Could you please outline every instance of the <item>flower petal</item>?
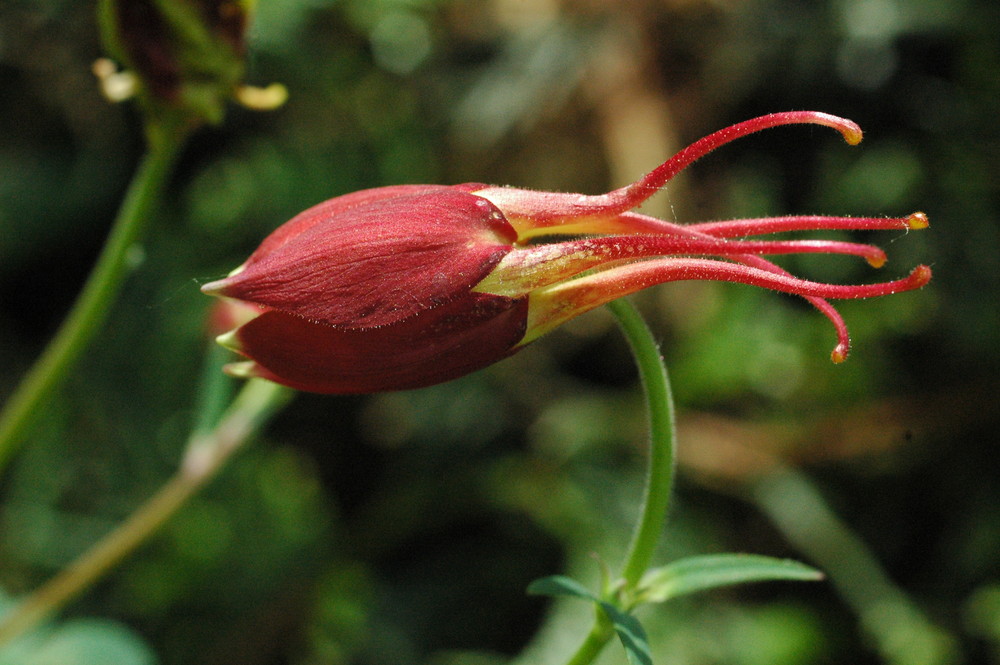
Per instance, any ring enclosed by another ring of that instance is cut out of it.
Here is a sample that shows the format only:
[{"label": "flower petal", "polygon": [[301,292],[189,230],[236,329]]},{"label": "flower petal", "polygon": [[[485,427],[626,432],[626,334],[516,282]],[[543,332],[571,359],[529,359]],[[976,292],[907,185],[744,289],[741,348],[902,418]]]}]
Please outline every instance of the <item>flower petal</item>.
[{"label": "flower petal", "polygon": [[435,308],[467,293],[469,288],[485,277],[510,249],[517,234],[491,202],[455,188],[440,187],[400,196],[383,196],[378,192],[364,192],[339,198],[312,209],[289,223],[291,230],[282,230],[250,259],[243,270],[202,289],[208,292],[255,303],[328,325],[349,328],[370,328],[395,323],[422,311]]},{"label": "flower petal", "polygon": [[276,229],[268,235],[241,268],[251,264],[268,255],[290,240],[303,233],[316,224],[332,218],[351,208],[409,195],[442,191],[452,189],[448,186],[411,184],[389,186],[362,190],[335,197],[307,209]]},{"label": "flower petal", "polygon": [[264,313],[236,331],[240,353],[256,361],[249,374],[298,389],[321,393],[365,393],[423,387],[456,378],[489,365],[509,355],[524,335],[527,316],[527,299],[514,300],[486,295],[472,295],[442,307],[421,313],[404,321],[383,327],[363,330],[344,330],[308,321],[299,317],[272,310]]}]

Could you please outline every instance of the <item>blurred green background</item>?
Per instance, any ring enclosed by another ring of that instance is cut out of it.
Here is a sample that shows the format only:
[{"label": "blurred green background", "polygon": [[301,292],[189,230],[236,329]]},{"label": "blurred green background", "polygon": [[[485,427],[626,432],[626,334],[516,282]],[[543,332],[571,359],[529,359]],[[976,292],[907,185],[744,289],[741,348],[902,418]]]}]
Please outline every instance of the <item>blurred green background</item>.
[{"label": "blurred green background", "polygon": [[[831,579],[819,584],[771,584],[714,592],[644,612],[657,664],[1000,663],[1000,536],[998,212],[1000,205],[1000,6],[992,0],[454,0],[262,0],[250,36],[250,82],[286,84],[291,98],[279,112],[260,114],[233,108],[223,126],[198,132],[185,152],[130,281],[107,326],[0,483],[0,584],[10,598],[31,591],[108,532],[173,473],[191,425],[210,302],[197,287],[238,265],[270,230],[313,203],[356,189],[407,182],[481,182],[594,193],[630,182],[693,139],[740,120],[777,110],[816,109],[850,117],[867,131],[858,149],[823,128],[782,128],[741,140],[696,164],[645,209],[679,222],[792,213],[901,215],[924,209],[933,223],[927,232],[859,234],[887,249],[891,262],[878,274],[858,260],[804,256],[780,261],[798,275],[850,284],[899,277],[919,262],[934,266],[934,281],[921,292],[841,305],[855,338],[854,356],[840,367],[827,360],[835,339],[827,321],[800,301],[747,287],[677,282],[636,298],[662,342],[680,406],[680,483],[660,559],[736,550],[799,558],[826,570]],[[594,585],[600,559],[616,566],[629,535],[642,489],[645,418],[630,355],[608,315],[598,310],[487,370],[432,389],[366,397],[298,396],[257,441],[153,540],[58,618],[48,650],[0,651],[0,663],[471,665],[563,662],[591,624],[587,606],[525,596],[528,582],[563,571]],[[88,70],[100,53],[91,1],[4,0],[0,19],[0,397],[10,393],[60,322],[94,259],[143,147],[134,106],[106,104]],[[601,662],[625,662],[614,646]]]}]

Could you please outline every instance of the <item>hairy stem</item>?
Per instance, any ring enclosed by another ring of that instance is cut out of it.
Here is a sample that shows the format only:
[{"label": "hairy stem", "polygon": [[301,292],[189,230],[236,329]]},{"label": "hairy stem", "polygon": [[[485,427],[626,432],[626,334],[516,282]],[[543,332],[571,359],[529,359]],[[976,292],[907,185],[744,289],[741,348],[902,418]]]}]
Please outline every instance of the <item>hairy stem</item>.
[{"label": "hairy stem", "polygon": [[[650,566],[668,514],[675,473],[675,410],[667,372],[656,340],[638,310],[627,299],[618,299],[607,304],[629,343],[638,368],[641,382],[646,397],[650,426],[650,451],[646,485],[640,517],[624,562],[621,575],[623,582],[622,594],[626,599],[631,596],[645,572]],[[567,665],[585,665],[594,661],[614,634],[609,620],[599,608],[594,625]]]},{"label": "hairy stem", "polygon": [[629,301],[622,299],[607,304],[629,342],[638,367],[641,381],[646,396],[650,427],[650,455],[644,500],[640,519],[623,566],[622,575],[627,593],[633,590],[650,565],[668,514],[675,473],[675,411],[668,377],[661,353],[654,337],[640,314]]}]

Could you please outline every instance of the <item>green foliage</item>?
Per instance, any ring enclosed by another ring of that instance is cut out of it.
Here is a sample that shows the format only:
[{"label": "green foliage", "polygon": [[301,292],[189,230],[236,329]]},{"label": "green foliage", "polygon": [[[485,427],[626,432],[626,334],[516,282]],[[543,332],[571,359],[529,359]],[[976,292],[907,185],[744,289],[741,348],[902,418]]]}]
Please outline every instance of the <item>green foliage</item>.
[{"label": "green foliage", "polygon": [[[98,663],[113,663],[117,665],[152,665],[158,661],[154,652],[141,636],[118,622],[104,619],[86,618],[76,618],[53,625],[43,626],[0,649],[0,665],[91,665]],[[10,611],[16,602],[0,593],[0,617]]]},{"label": "green foliage", "polygon": [[815,581],[823,579],[823,573],[796,561],[777,559],[760,555],[740,554],[723,554],[690,557],[647,571],[636,590],[634,600],[635,604],[663,602],[679,596],[720,587],[747,583],[780,580]]},{"label": "green foliage", "polygon": [[625,650],[630,665],[651,665],[653,661],[646,633],[639,621],[632,615],[622,610],[616,605],[601,598],[572,579],[564,576],[552,576],[532,582],[528,589],[528,593],[557,596],[563,595],[593,601],[607,617]]},{"label": "green foliage", "polygon": [[681,596],[711,589],[753,582],[781,580],[812,581],[822,579],[822,573],[795,561],[776,559],[759,555],[723,554],[690,557],[648,571],[634,590],[620,583],[607,590],[604,597],[594,593],[573,579],[565,576],[557,575],[536,580],[528,586],[528,592],[536,595],[567,596],[592,601],[604,618],[603,622],[599,619],[595,632],[600,630],[603,623],[608,623],[620,639],[630,665],[651,665],[653,661],[648,636],[640,621],[630,610],[640,604],[659,603]]},{"label": "green foliage", "polygon": [[[236,266],[266,233],[308,205],[359,188],[406,182],[483,182],[594,193],[630,180],[684,142],[756,113],[813,107],[853,118],[867,131],[857,149],[804,129],[749,138],[699,162],[650,204],[677,221],[790,212],[895,215],[925,208],[933,227],[922,234],[851,235],[889,249],[888,277],[920,261],[933,264],[935,280],[921,293],[845,305],[856,348],[842,367],[828,364],[831,335],[825,319],[793,299],[729,285],[664,285],[637,301],[663,345],[680,408],[680,479],[668,534],[655,560],[677,562],[704,552],[749,551],[814,561],[830,578],[815,585],[768,584],[684,597],[642,614],[654,663],[786,665],[892,662],[870,630],[895,625],[857,610],[881,597],[865,584],[841,591],[845,578],[886,580],[920,615],[908,626],[937,626],[927,658],[987,664],[1000,658],[996,595],[1000,541],[996,454],[1000,219],[998,7],[991,0],[850,2],[630,3],[405,2],[285,0],[262,3],[250,32],[248,82],[286,84],[290,102],[272,115],[229,109],[226,124],[197,133],[179,163],[148,240],[130,254],[136,268],[103,330],[0,486],[0,585],[19,596],[35,588],[114,527],[173,473],[192,423],[208,303],[196,287]],[[429,390],[363,398],[297,397],[260,442],[119,570],[76,602],[47,631],[76,624],[138,656],[170,665],[278,662],[300,665],[476,664],[509,662],[527,646],[536,663],[561,663],[591,618],[584,603],[547,604],[523,593],[530,580],[561,570],[591,586],[592,552],[614,562],[628,544],[643,481],[644,412],[628,351],[607,315],[597,311],[485,372]],[[67,310],[105,236],[143,143],[132,109],[105,103],[88,71],[97,49],[93,3],[34,0],[0,4],[0,398],[6,398]],[[790,499],[772,483],[777,464],[795,468],[822,503],[791,504],[796,521],[780,521],[769,505]],[[856,283],[883,277],[847,260],[785,264],[796,271]],[[868,552],[836,572],[812,555],[846,532]],[[110,663],[80,646],[65,663]],[[536,636],[548,617],[558,629]]]}]

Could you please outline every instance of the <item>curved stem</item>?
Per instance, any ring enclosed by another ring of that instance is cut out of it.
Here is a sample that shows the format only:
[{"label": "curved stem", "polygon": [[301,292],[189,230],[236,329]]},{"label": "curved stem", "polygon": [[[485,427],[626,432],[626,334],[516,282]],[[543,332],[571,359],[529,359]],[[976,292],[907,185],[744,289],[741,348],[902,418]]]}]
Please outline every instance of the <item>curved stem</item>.
[{"label": "curved stem", "polygon": [[173,165],[189,133],[187,126],[179,119],[172,124],[158,127],[157,131],[150,131],[148,150],[130,185],[106,243],[80,294],[56,335],[9,399],[0,415],[0,471],[4,467],[33,424],[44,411],[43,405],[63,381],[88,344],[99,331],[129,269],[128,251],[141,240],[154,206],[165,186]]},{"label": "curved stem", "polygon": [[77,596],[108,572],[160,528],[199,490],[210,480],[234,452],[240,448],[292,394],[291,390],[269,382],[254,380],[245,385],[216,427],[208,432],[196,430],[190,439],[188,449],[180,469],[160,490],[118,527],[48,582],[25,599],[0,622],[0,647],[29,630]]},{"label": "curved stem", "polygon": [[626,592],[631,592],[650,565],[668,513],[675,472],[675,410],[668,377],[661,353],[654,337],[636,308],[624,298],[611,302],[608,306],[629,342],[638,367],[641,381],[646,396],[650,427],[650,455],[646,487],[641,516],[623,566],[622,574]]},{"label": "curved stem", "polygon": [[[650,456],[643,502],[640,516],[622,568],[623,594],[626,603],[651,563],[668,514],[675,473],[675,410],[666,368],[656,340],[639,312],[628,300],[623,298],[607,303],[607,307],[615,317],[632,350],[646,397],[650,426]],[[594,626],[566,665],[587,665],[595,660],[614,633],[609,621],[602,611],[598,609]]]}]

